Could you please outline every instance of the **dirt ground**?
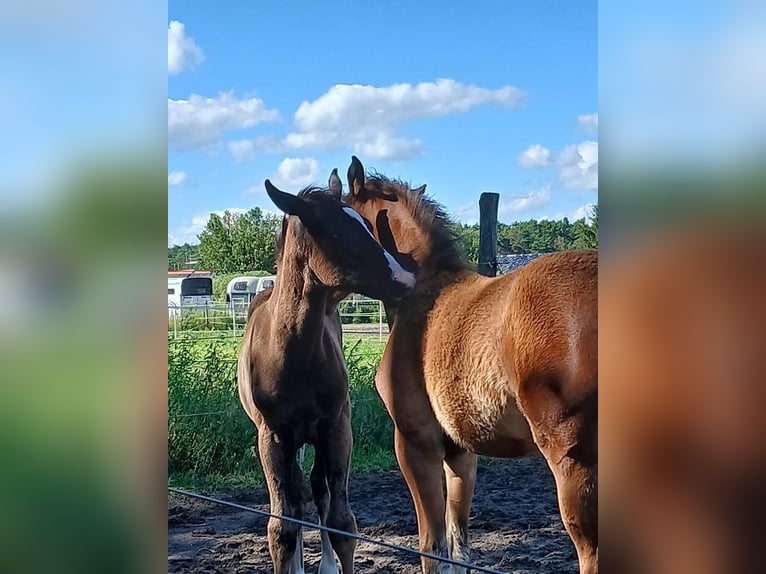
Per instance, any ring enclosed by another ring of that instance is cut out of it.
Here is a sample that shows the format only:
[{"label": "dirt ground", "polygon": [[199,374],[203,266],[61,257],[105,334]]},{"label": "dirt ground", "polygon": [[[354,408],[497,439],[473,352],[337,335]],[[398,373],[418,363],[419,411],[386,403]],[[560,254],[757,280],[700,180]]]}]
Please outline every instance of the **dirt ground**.
[{"label": "dirt ground", "polygon": [[[516,460],[489,460],[480,462],[471,519],[469,524],[473,563],[502,572],[518,574],[577,573],[576,554],[558,515],[553,479],[541,457]],[[168,573],[250,573],[273,572],[266,540],[266,518],[250,513],[171,493],[168,503]],[[361,534],[417,549],[417,529],[413,505],[405,483],[398,470],[351,475],[349,496]],[[355,554],[355,572],[362,574],[385,573],[419,574],[419,562],[417,557],[360,541]],[[220,498],[268,511],[268,495],[264,489],[223,493]],[[304,530],[304,560],[307,574],[315,574],[320,558],[319,532]],[[308,504],[306,520],[317,521],[312,504]]]}]

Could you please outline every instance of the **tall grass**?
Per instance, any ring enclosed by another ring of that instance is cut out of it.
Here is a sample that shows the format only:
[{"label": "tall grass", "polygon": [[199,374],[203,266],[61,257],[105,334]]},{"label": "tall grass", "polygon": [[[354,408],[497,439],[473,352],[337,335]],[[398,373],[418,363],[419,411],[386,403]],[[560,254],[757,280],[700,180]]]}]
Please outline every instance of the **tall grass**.
[{"label": "tall grass", "polygon": [[362,340],[358,339],[344,349],[349,377],[349,388],[351,400],[352,426],[354,445],[352,456],[352,468],[363,470],[370,470],[393,467],[396,463],[392,444],[393,436],[393,424],[374,386],[374,379],[382,351],[366,351]]},{"label": "tall grass", "polygon": [[[261,484],[263,476],[258,456],[256,431],[239,404],[235,379],[238,339],[203,341],[180,339],[169,344],[168,367],[168,473],[171,484],[209,490],[224,486]],[[354,442],[352,470],[371,470],[394,467],[395,463],[392,445],[392,423],[378,396],[373,383],[383,344],[373,340],[356,339],[345,343],[344,348],[349,376]],[[309,448],[303,467],[308,470],[313,459],[313,454]]]}]

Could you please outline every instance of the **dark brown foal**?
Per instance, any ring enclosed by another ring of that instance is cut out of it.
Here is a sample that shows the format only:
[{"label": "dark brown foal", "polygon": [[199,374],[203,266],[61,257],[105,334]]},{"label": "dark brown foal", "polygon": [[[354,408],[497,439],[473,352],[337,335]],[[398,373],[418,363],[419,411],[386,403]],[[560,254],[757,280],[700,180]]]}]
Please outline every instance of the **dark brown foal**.
[{"label": "dark brown foal", "polygon": [[[295,196],[279,191],[266,180],[267,194],[284,213],[275,287],[257,296],[252,304],[239,355],[238,368],[239,397],[244,409],[257,427],[259,452],[269,491],[272,514],[302,518],[302,474],[295,455],[305,443],[314,444],[316,456],[311,473],[311,485],[321,524],[355,534],[356,522],[348,502],[347,487],[352,441],[347,373],[345,367],[337,302],[350,292],[358,292],[374,298],[401,297],[413,287],[414,278],[377,244],[357,213],[340,201],[340,182],[334,171],[328,190],[308,189]],[[299,526],[277,519],[270,519],[268,527],[269,547],[276,574],[303,573],[302,534]],[[333,549],[345,574],[353,572],[354,539],[322,533],[321,574],[337,573]]]}]

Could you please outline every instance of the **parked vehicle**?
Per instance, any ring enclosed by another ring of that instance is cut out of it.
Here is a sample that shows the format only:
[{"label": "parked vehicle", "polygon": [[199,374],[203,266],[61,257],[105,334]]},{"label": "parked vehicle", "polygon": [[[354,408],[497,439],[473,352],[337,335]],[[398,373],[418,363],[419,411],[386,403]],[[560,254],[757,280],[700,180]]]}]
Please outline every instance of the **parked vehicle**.
[{"label": "parked vehicle", "polygon": [[226,303],[235,308],[240,308],[247,307],[257,294],[273,286],[276,280],[275,276],[258,277],[248,276],[240,276],[232,279],[228,284],[226,290]]},{"label": "parked vehicle", "polygon": [[170,316],[192,309],[203,310],[213,303],[212,272],[193,270],[184,270],[182,271],[168,271],[168,304]]}]

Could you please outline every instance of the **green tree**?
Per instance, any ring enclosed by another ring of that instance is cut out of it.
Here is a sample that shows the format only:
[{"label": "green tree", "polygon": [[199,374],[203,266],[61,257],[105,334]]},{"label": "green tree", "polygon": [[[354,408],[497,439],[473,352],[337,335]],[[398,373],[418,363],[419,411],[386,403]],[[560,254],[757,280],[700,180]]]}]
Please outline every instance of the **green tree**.
[{"label": "green tree", "polygon": [[560,220],[532,220],[515,222],[511,224],[498,223],[498,254],[541,253],[582,248],[597,248],[598,244],[597,211],[593,208],[593,223],[589,225],[584,219],[579,220],[572,223],[566,217]]},{"label": "green tree", "polygon": [[196,260],[199,246],[186,243],[182,245],[175,245],[168,248],[168,270],[175,270],[187,268],[189,266],[188,262]]},{"label": "green tree", "polygon": [[479,243],[479,228],[478,224],[470,225],[466,224],[454,223],[450,226],[467,260],[473,263],[478,263]]},{"label": "green tree", "polygon": [[281,221],[279,217],[264,214],[259,208],[254,208],[243,214],[234,213],[227,211],[221,216],[212,213],[205,228],[199,235],[200,242],[198,259],[199,267],[221,273],[235,273],[250,269],[259,269],[273,272],[275,268],[276,243],[275,236]]},{"label": "green tree", "polygon": [[574,227],[574,240],[572,244],[572,248],[580,249],[585,248],[598,248],[598,219],[597,206],[591,207],[591,223],[587,224],[584,218],[575,222]]}]

